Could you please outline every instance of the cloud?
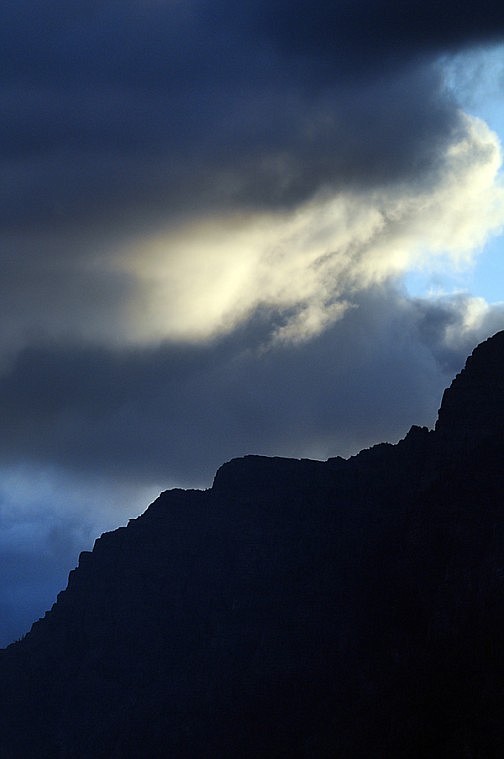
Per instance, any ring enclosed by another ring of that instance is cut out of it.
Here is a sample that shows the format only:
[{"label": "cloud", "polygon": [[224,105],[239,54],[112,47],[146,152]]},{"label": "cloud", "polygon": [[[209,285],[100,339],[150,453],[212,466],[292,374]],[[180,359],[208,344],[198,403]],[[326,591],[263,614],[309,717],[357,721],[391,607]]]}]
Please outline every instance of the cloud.
[{"label": "cloud", "polygon": [[265,348],[271,329],[272,314],[260,311],[241,329],[211,343],[180,346],[168,345],[122,350],[79,346],[42,346],[26,349],[0,381],[0,410],[3,421],[0,443],[0,460],[11,466],[20,459],[32,464],[58,466],[84,474],[93,473],[123,481],[207,486],[217,466],[228,458],[252,452],[298,456],[347,455],[379,440],[397,440],[413,423],[433,425],[443,388],[462,365],[467,353],[488,331],[504,324],[504,312],[497,307],[485,309],[467,295],[432,301],[410,300],[390,282],[360,293],[352,310],[322,333],[303,343],[274,343]]},{"label": "cloud", "polygon": [[375,69],[376,63],[395,66],[406,61],[441,50],[454,50],[502,38],[503,22],[499,7],[490,0],[479,4],[469,0],[462,3],[450,0],[441,7],[437,3],[415,0],[405,5],[392,5],[384,0],[366,0],[336,3],[319,2],[312,5],[304,0],[259,2],[260,27],[271,41],[287,54],[323,59],[329,62],[342,64],[346,75],[357,67],[358,73]]},{"label": "cloud", "polygon": [[[446,16],[420,6],[392,12],[386,4],[320,4],[244,3],[239,9],[228,3],[157,3],[139,8],[137,3],[110,4],[90,11],[77,1],[63,7],[58,3],[33,9],[28,2],[7,14],[2,33],[3,102],[10,117],[1,124],[5,183],[4,223],[12,227],[80,226],[139,225],[194,208],[214,210],[232,207],[285,207],[310,198],[323,186],[371,185],[428,175],[460,123],[456,109],[443,88],[442,75],[433,62],[432,40],[437,36],[440,51],[455,43],[449,34],[458,26],[457,49],[473,42],[475,28],[492,39],[502,28],[491,14],[475,7],[461,22],[446,24]],[[428,23],[429,35],[420,33],[418,14]]]},{"label": "cloud", "polygon": [[232,329],[260,307],[282,313],[278,339],[307,339],[351,308],[354,290],[382,280],[435,253],[468,254],[502,223],[502,190],[496,177],[500,159],[498,141],[482,124],[463,115],[446,84],[440,59],[502,36],[502,23],[491,5],[438,6],[414,3],[406,11],[378,2],[324,4],[246,2],[239,8],[227,2],[128,2],[120,3],[9,4],[0,34],[3,78],[0,94],[8,117],[0,127],[2,168],[0,194],[2,361],[5,367],[22,347],[44,340],[83,341],[115,346],[165,340],[203,340]]},{"label": "cloud", "polygon": [[504,191],[500,178],[501,152],[497,136],[475,117],[460,116],[464,128],[439,159],[438,176],[429,184],[405,183],[359,190],[322,191],[312,200],[287,211],[222,212],[218,215],[199,215],[117,242],[101,257],[85,237],[74,244],[70,239],[52,241],[12,239],[17,254],[5,262],[0,309],[4,324],[4,353],[36,338],[91,341],[104,345],[132,345],[165,340],[188,341],[205,340],[233,330],[259,308],[277,313],[272,338],[286,340],[309,339],[348,311],[358,291],[441,257],[457,267],[469,263],[472,256],[504,223]]}]

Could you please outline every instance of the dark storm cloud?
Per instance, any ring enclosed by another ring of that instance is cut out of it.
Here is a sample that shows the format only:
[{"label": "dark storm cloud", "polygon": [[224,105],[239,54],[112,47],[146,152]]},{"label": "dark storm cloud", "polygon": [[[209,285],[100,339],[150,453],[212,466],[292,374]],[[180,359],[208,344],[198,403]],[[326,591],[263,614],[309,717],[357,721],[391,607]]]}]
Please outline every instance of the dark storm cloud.
[{"label": "dark storm cloud", "polygon": [[274,0],[261,3],[261,27],[273,42],[280,46],[284,51],[341,63],[345,71],[361,72],[375,67],[378,60],[383,66],[437,52],[500,39],[504,28],[503,8],[494,0],[486,0],[480,3],[469,0],[450,0],[441,4],[419,0],[392,3],[385,0],[372,0],[332,2],[325,0],[311,4],[305,0]]},{"label": "dark storm cloud", "polygon": [[7,465],[21,458],[30,463],[55,465],[135,481],[207,485],[220,462],[248,452],[301,456],[346,455],[374,442],[400,438],[413,423],[433,425],[442,390],[478,340],[504,324],[503,309],[494,309],[472,330],[462,330],[468,302],[462,296],[442,302],[410,301],[391,286],[366,292],[343,320],[309,343],[260,349],[268,322],[258,317],[243,330],[212,345],[185,347],[166,346],[132,351],[85,348],[38,347],[25,350],[0,382],[0,411],[2,418],[0,458]]},{"label": "dark storm cloud", "polygon": [[483,3],[407,4],[371,3],[290,3],[131,2],[8,3],[0,35],[3,114],[0,137],[3,164],[2,222],[11,229],[94,224],[102,228],[151,222],[169,214],[243,206],[281,207],[305,199],[324,186],[370,185],[437,172],[440,153],[461,126],[456,108],[442,90],[439,72],[429,64],[437,53],[503,36],[503,13],[495,6]]}]

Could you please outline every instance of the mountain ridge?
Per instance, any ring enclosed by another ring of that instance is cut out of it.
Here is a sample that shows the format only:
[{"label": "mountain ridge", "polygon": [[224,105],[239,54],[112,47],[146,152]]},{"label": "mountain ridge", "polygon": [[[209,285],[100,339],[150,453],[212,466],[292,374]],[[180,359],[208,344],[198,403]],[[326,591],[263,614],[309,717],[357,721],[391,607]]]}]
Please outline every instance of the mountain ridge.
[{"label": "mountain ridge", "polygon": [[502,520],[504,331],[479,345],[445,392],[434,431],[413,425],[400,443],[375,445],[346,460],[338,457],[322,461],[250,455],[223,463],[207,491],[177,489],[163,492],[142,515],[96,541],[92,552],[84,552],[52,608],[23,639],[0,653],[0,701],[3,717],[0,757],[168,757],[501,756],[504,745],[502,710],[503,623],[504,534]]}]

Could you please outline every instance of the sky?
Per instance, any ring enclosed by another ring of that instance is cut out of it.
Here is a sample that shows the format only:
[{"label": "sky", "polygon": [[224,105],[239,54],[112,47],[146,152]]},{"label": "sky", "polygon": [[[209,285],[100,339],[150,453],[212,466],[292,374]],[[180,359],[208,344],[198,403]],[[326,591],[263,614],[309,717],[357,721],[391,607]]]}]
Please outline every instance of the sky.
[{"label": "sky", "polygon": [[220,463],[247,453],[322,458],[351,455],[379,441],[397,442],[413,424],[433,426],[443,391],[477,343],[504,327],[504,189],[502,167],[504,125],[504,11],[498,2],[416,2],[292,0],[141,0],[7,0],[0,30],[2,120],[0,124],[0,646],[22,635],[53,602],[82,550],[90,549],[96,536],[140,514],[159,492],[170,487],[208,487]]}]

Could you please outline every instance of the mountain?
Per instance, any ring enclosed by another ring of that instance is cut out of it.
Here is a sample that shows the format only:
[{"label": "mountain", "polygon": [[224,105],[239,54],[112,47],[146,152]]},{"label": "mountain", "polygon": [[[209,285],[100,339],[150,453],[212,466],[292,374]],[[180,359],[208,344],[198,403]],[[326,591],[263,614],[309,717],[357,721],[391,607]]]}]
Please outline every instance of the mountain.
[{"label": "mountain", "polygon": [[185,757],[500,757],[504,755],[503,703],[504,541],[502,510],[504,443],[504,331],[478,346],[444,394],[435,430],[414,426],[399,444],[379,444],[347,460],[338,457],[325,462],[249,456],[224,463],[207,491],[173,490],[162,493],[143,515],[97,540],[92,552],[84,552],[52,609],[18,642],[0,652],[0,755],[1,759]]}]

